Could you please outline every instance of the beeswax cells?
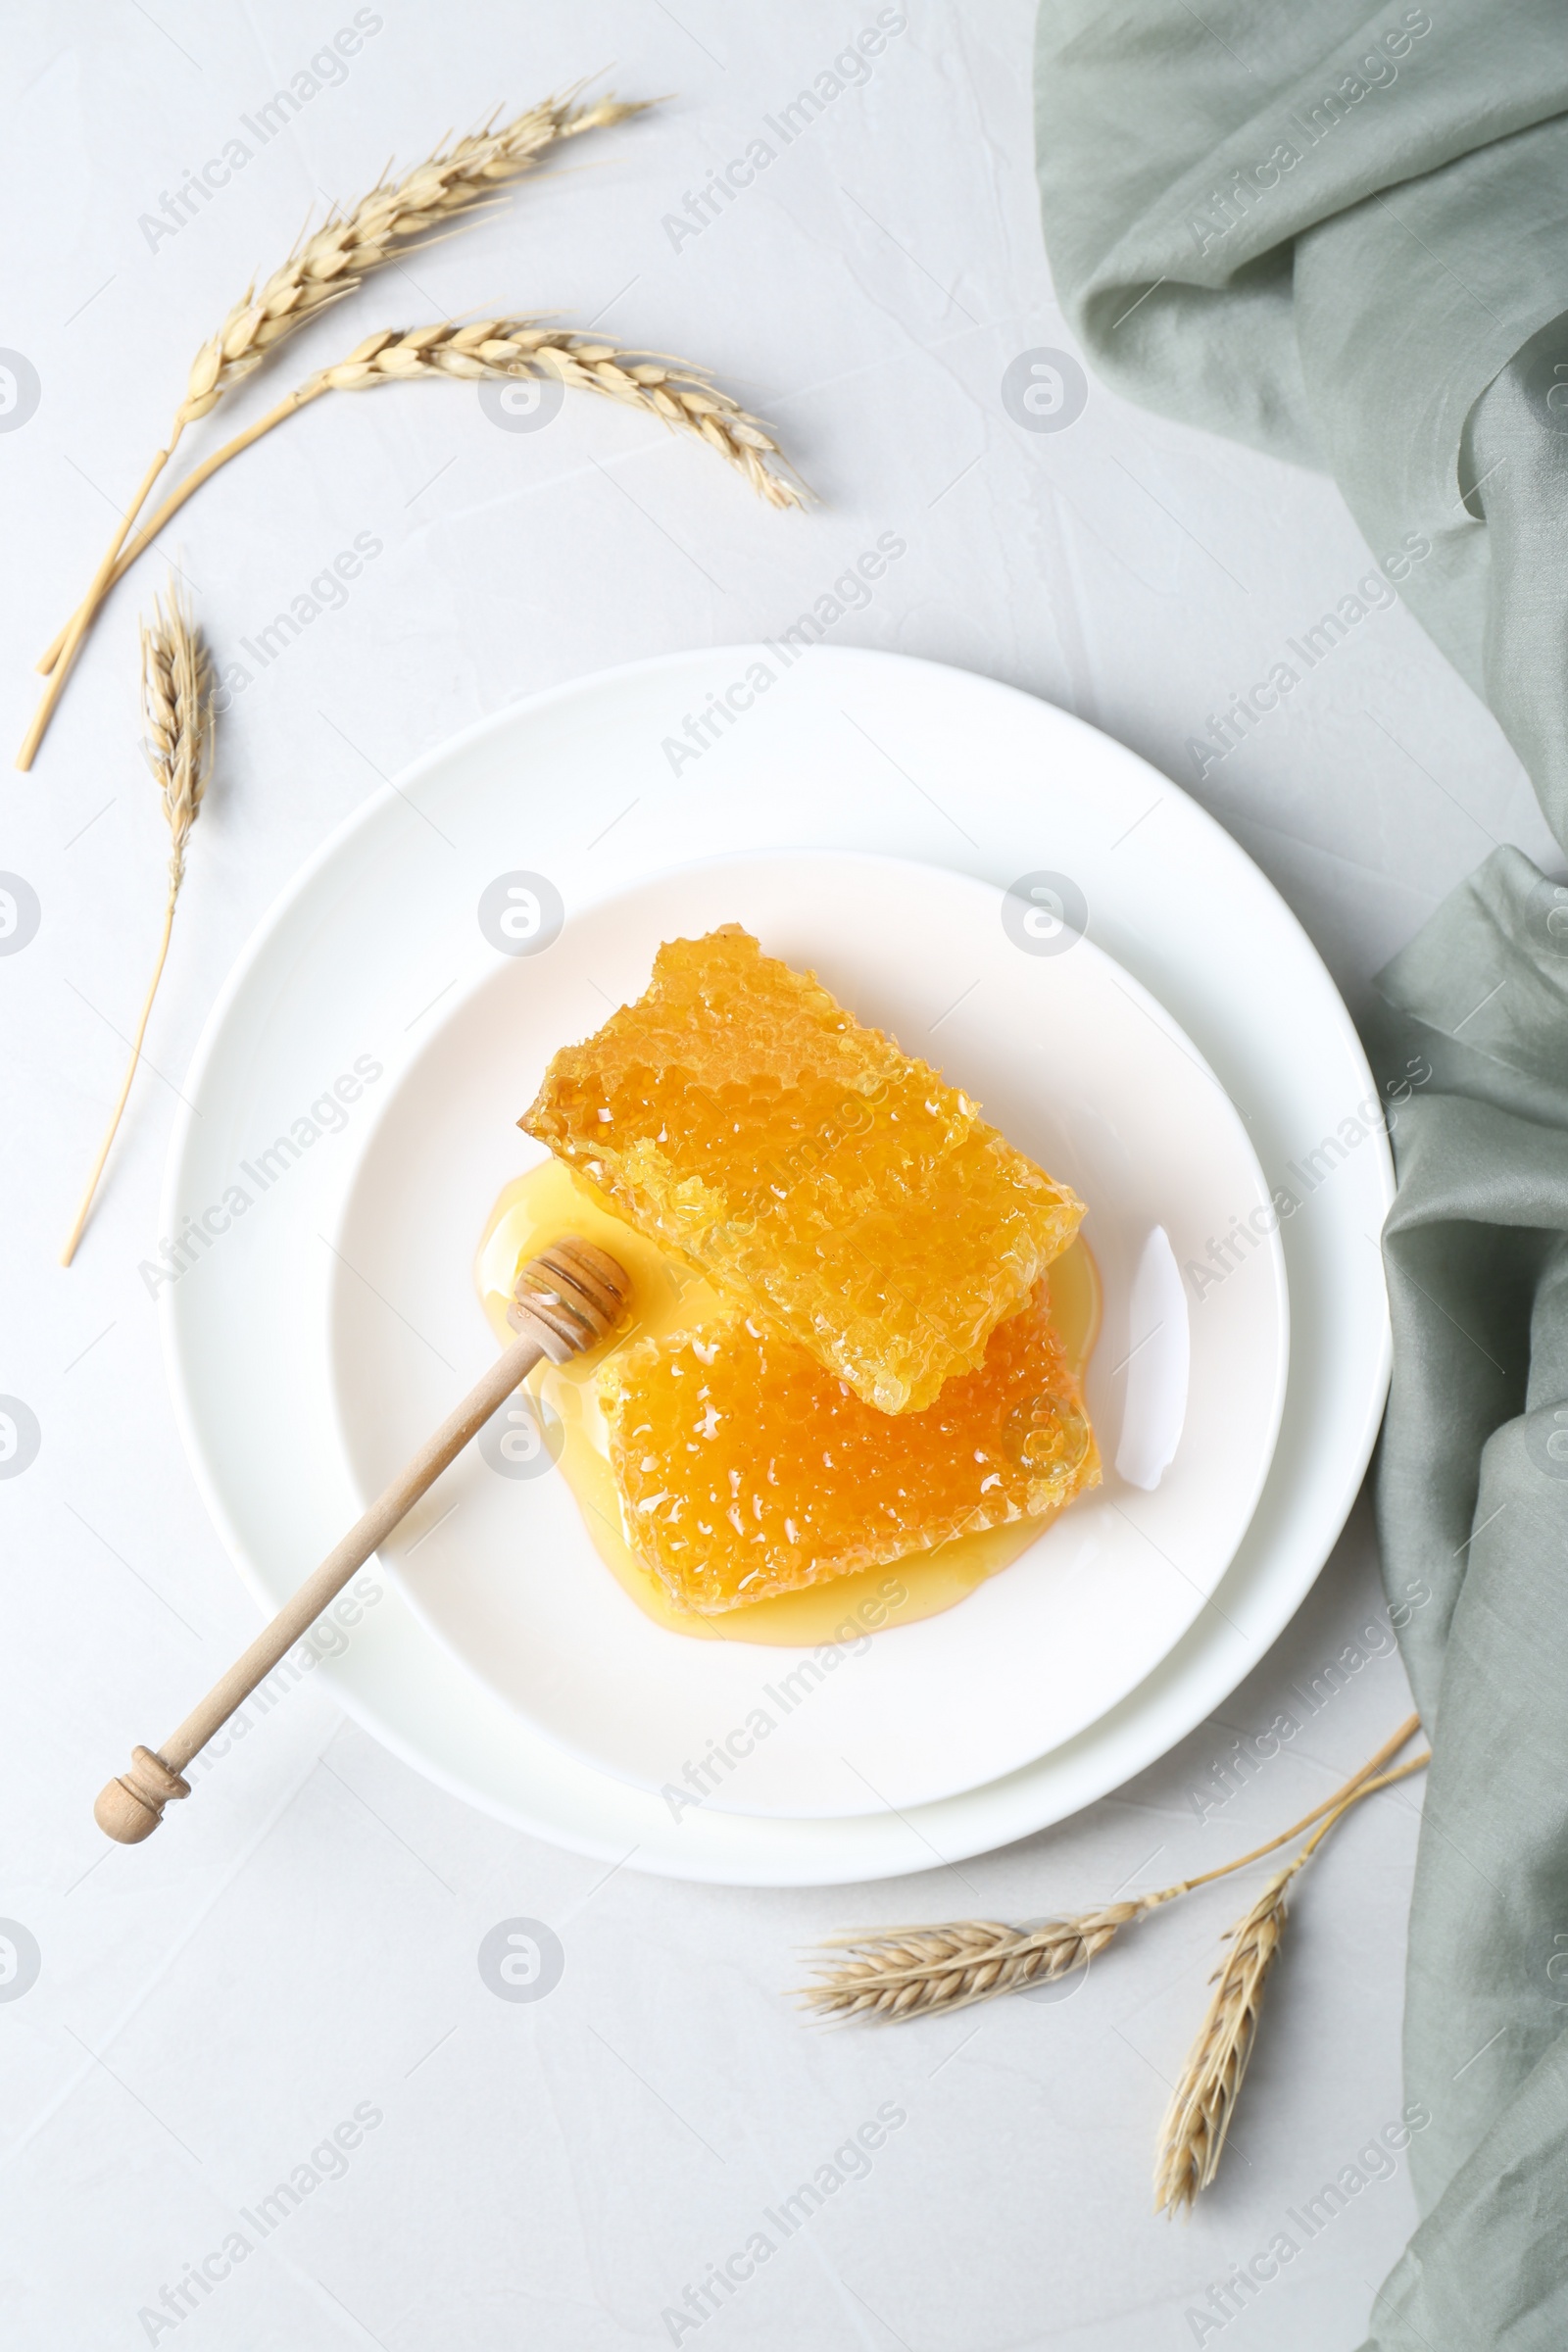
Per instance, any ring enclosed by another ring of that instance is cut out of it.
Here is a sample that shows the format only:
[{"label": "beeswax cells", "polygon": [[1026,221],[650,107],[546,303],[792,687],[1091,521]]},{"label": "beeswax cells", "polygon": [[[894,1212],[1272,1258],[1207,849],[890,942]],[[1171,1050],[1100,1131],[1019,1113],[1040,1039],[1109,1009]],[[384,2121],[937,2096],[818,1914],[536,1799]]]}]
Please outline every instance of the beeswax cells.
[{"label": "beeswax cells", "polygon": [[895,1416],[869,1405],[803,1349],[736,1310],[696,1330],[639,1341],[606,1363],[600,1385],[627,1540],[676,1602],[709,1615],[900,1558],[958,1537],[1054,1510],[1101,1479],[1099,1457],[1076,1381],[1052,1325],[1047,1285],[1041,1283],[1024,1310],[997,1327],[979,1369],[951,1380],[933,1405]]},{"label": "beeswax cells", "polygon": [[763,1330],[791,1339],[862,1401],[892,1415],[925,1410],[952,1378],[979,1368],[994,1330],[1025,1307],[1040,1274],[1075,1236],[1083,1204],[982,1119],[978,1104],[879,1032],[862,1027],[814,978],[763,954],[756,940],[735,924],[662,947],[648,991],[582,1044],[558,1053],[521,1126],[568,1163],[617,1213],[706,1275]]}]

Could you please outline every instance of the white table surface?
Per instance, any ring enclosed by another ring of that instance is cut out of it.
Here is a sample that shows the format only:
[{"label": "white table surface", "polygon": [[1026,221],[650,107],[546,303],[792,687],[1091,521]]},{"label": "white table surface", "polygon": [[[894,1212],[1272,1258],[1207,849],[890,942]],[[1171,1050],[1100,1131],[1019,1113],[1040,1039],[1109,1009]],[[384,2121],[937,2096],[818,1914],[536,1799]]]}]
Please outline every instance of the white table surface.
[{"label": "white table surface", "polygon": [[[781,1996],[813,1935],[869,1919],[1039,1916],[1200,1869],[1283,1826],[1356,1765],[1409,1704],[1397,1659],[1374,1656],[1239,1793],[1203,1817],[1196,1794],[1237,1735],[1259,1731],[1381,1606],[1365,1503],[1297,1621],[1222,1713],[1144,1777],[1069,1824],[958,1871],[831,1893],[698,1889],[578,1860],[472,1814],[382,1751],[307,1684],[217,1764],[204,1795],[140,1850],[106,1847],[89,1803],[133,1738],[156,1738],[254,1632],[254,1617],[194,1494],[167,1405],[154,1309],[142,1286],[175,1089],[238,945],[302,859],[383,776],[505,701],[625,659],[775,632],[883,529],[909,551],[839,638],[972,666],[1075,710],[1197,791],[1282,887],[1357,1007],[1376,969],[1497,838],[1552,860],[1526,780],[1493,722],[1400,609],[1376,612],[1250,740],[1199,783],[1184,742],[1372,561],[1330,484],[1135,411],[1098,387],[1069,430],[1023,431],[1000,395],[1009,361],[1070,340],[1052,297],[1032,181],[1027,0],[967,12],[917,0],[862,87],[847,89],[727,212],[676,245],[663,220],[825,68],[875,11],[708,0],[383,6],[353,64],[181,229],[151,244],[138,221],[318,52],[353,10],[86,0],[8,17],[0,152],[8,262],[0,339],[38,371],[37,413],[0,438],[7,519],[0,733],[19,741],[34,697],[29,662],[72,603],[177,401],[189,355],[325,195],[350,196],[444,131],[612,62],[619,90],[676,96],[475,227],[374,281],[225,409],[225,432],[376,325],[536,307],[709,361],[775,421],[824,504],[807,519],[770,515],[708,455],[583,398],[538,434],[499,433],[465,388],[401,388],[320,404],[198,496],[172,539],[223,659],[367,530],[385,548],[348,595],[234,700],[142,1075],[76,1268],[54,1260],[120,1077],[156,933],[167,841],[134,744],[135,617],[162,565],[116,593],[31,776],[6,783],[0,859],[37,891],[42,927],[0,970],[6,1095],[0,1386],[38,1415],[39,1457],[1,1489],[6,1810],[0,1911],[37,1938],[38,1980],[0,2008],[6,2180],[0,2292],[10,2352],[107,2352],[115,2345],[591,2351],[633,2344],[1138,2352],[1194,2342],[1209,2285],[1288,2230],[1301,2250],[1222,2330],[1224,2343],[1295,2352],[1352,2346],[1414,2211],[1402,2162],[1310,2240],[1288,2219],[1398,2113],[1402,1943],[1420,1797],[1400,1789],[1352,1818],[1303,1884],[1222,2181],[1188,2228],[1150,2213],[1152,2140],[1238,1891],[1208,1890],[1131,1936],[1065,2001],[1016,2000],[892,2033],[811,2034]],[[532,2005],[495,1998],[475,1965],[485,1932],[518,1915],[549,1922],[566,1955],[560,1986]],[[788,2240],[762,2217],[890,2101],[907,2120]],[[267,2236],[243,2219],[359,2109],[381,2118]],[[681,2298],[761,2229],[777,2251],[699,2325]],[[240,2230],[249,2252],[175,2323],[160,2297]]]}]

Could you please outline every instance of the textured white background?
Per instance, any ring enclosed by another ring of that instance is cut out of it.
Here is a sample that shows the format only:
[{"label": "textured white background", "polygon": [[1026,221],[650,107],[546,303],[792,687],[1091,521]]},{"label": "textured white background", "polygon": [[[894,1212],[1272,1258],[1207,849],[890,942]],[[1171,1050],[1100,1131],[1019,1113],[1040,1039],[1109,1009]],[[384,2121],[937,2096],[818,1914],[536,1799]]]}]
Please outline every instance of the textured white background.
[{"label": "textured white background", "polygon": [[[140,1284],[176,1086],[230,957],[295,866],[383,776],[505,701],[629,658],[775,632],[883,528],[910,551],[840,638],[964,663],[1070,707],[1197,790],[1284,889],[1357,1007],[1373,971],[1497,837],[1550,853],[1526,783],[1494,725],[1400,609],[1376,613],[1200,785],[1183,743],[1370,564],[1331,486],[1092,394],[1070,431],[1026,433],[1004,411],[1000,378],[1018,352],[1069,342],[1052,297],[1032,185],[1028,5],[912,6],[907,29],[727,214],[674,251],[662,220],[873,19],[870,5],[387,0],[364,52],[193,220],[151,250],[137,220],[351,19],[349,5],[95,4],[7,11],[0,133],[7,259],[0,339],[38,370],[37,414],[0,438],[6,514],[0,736],[19,740],[34,694],[28,663],[71,602],[167,423],[195,346],[317,208],[484,114],[612,62],[621,91],[674,96],[473,229],[375,280],[233,402],[226,430],[375,325],[538,307],[709,361],[774,420],[824,503],[806,520],[769,515],[707,454],[583,398],[539,434],[501,433],[462,387],[400,388],[318,405],[198,496],[172,538],[222,659],[365,530],[385,544],[348,597],[237,698],[195,846],[169,975],[107,1193],[74,1271],[53,1261],[115,1089],[154,941],[166,842],[134,746],[134,619],[162,565],[116,594],[31,777],[6,783],[0,859],[38,892],[42,928],[0,971],[5,1080],[1,1387],[38,1414],[40,1456],[1,1492],[6,1816],[0,1908],[38,1938],[39,1980],[0,2009],[6,2180],[0,2308],[13,2352],[106,2352],[118,2345],[580,2351],[671,2339],[662,2314],[889,2099],[906,2125],[688,2344],[950,2352],[1043,2345],[1123,2352],[1195,2341],[1189,2310],[1397,2113],[1401,1949],[1419,1799],[1403,1790],[1353,1818],[1303,1886],[1223,2180],[1189,2229],[1150,2215],[1151,2141],[1237,1892],[1208,1891],[1126,1940],[1066,2002],[1016,2001],[888,2034],[809,2034],[780,1996],[813,1934],[863,1918],[1031,1917],[1205,1867],[1315,1802],[1406,1710],[1398,1663],[1374,1660],[1244,1792],[1201,1821],[1192,1796],[1236,1732],[1259,1729],[1378,1605],[1364,1506],[1290,1633],[1217,1719],[1130,1788],[1025,1846],[906,1885],[820,1894],[692,1889],[579,1861],[464,1811],[301,1688],[148,1847],[107,1849],[88,1813],[103,1775],[208,1683],[255,1625],[188,1481],[165,1398],[153,1307]],[[1403,2172],[1363,2191],[1222,2334],[1225,2345],[1303,2352],[1352,2345],[1413,2214]],[[364,2101],[383,2116],[349,2162],[175,2328],[137,2316]],[[518,1913],[550,1921],[567,1955],[560,1989],[527,2007],[495,1999],[474,1965],[485,1931]]]}]

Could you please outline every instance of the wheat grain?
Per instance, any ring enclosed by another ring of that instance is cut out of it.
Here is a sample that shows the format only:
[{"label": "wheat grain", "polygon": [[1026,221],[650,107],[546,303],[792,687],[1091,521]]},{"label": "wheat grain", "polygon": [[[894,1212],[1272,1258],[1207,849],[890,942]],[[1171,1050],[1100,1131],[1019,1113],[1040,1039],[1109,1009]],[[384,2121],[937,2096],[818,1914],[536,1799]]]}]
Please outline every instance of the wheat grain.
[{"label": "wheat grain", "polygon": [[208,415],[234,385],[256,370],[279,344],[389,261],[414,250],[497,195],[501,186],[531,170],[558,143],[636,115],[652,102],[621,102],[609,95],[584,107],[574,91],[543,101],[498,128],[486,127],[438,150],[399,181],[383,179],[346,212],[335,207],[321,226],[304,238],[258,290],[253,283],[195,356],[167,448],[158,452],[81,603],[36,665],[50,678],[16,760],[20,769],[29,768],[83,639],[104,598],[126,566],[119,560],[128,532],[187,425]]},{"label": "wheat grain", "polygon": [[167,608],[157,599],[152,623],[141,628],[141,691],[145,753],[172,840],[164,922],[155,966],[131,1045],[128,1066],[72,1231],[61,1253],[61,1264],[70,1266],[90,1213],[104,1168],[133,1082],[149,1018],[168,956],[176,903],[184,876],[186,848],[210,779],[214,746],[211,662],[179,592],[173,591]]}]

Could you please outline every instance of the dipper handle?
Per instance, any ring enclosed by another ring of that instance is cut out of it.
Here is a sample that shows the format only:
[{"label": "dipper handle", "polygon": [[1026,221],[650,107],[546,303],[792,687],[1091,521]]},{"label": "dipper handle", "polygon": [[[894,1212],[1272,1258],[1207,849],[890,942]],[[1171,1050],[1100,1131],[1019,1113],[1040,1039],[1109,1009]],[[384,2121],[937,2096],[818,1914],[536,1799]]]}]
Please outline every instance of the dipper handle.
[{"label": "dipper handle", "polygon": [[107,1783],[93,1806],[96,1821],[110,1838],[126,1844],[142,1841],[159,1826],[166,1803],[191,1792],[182,1771],[268,1675],[542,1358],[560,1362],[608,1336],[629,1302],[631,1285],[617,1261],[591,1246],[569,1237],[533,1257],[518,1277],[509,1317],[519,1335],[190,1714],[155,1750],[137,1744],[128,1771]]}]

